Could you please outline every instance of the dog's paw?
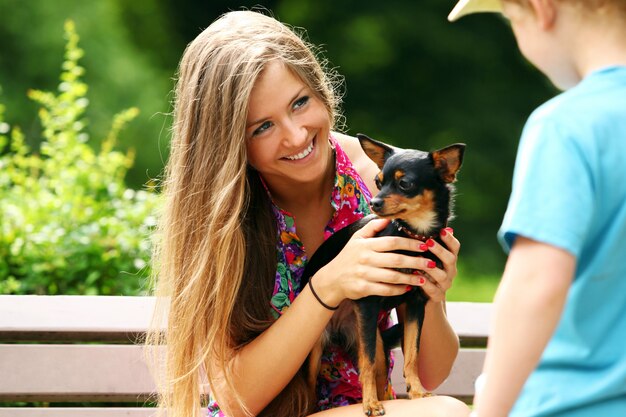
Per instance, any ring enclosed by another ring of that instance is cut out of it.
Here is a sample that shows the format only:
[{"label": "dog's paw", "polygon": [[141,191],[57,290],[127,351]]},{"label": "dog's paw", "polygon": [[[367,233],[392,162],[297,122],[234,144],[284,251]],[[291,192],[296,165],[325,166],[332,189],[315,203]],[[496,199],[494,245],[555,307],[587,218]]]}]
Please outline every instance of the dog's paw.
[{"label": "dog's paw", "polygon": [[365,415],[369,417],[374,416],[381,416],[385,415],[385,411],[383,405],[379,401],[373,400],[371,401],[363,402],[363,410]]},{"label": "dog's paw", "polygon": [[434,394],[425,390],[421,385],[422,384],[416,384],[416,386],[412,386],[411,384],[407,384],[406,389],[407,389],[408,397],[411,399],[423,398],[427,397],[434,396]]}]

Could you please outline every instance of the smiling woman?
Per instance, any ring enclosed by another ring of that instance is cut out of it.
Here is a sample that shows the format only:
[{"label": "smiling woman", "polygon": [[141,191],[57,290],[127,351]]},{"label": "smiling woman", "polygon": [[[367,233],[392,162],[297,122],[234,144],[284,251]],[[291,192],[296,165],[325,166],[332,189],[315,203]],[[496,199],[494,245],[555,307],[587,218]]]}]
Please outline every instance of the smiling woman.
[{"label": "smiling woman", "polygon": [[[315,290],[299,281],[309,258],[324,240],[340,229],[368,214],[376,166],[364,153],[356,139],[332,132],[339,102],[331,81],[338,78],[326,73],[308,45],[287,26],[261,13],[243,11],[227,13],[207,28],[188,46],[181,61],[177,86],[173,135],[164,188],[166,199],[155,256],[157,275],[158,313],[168,311],[168,327],[164,339],[156,327],[147,340],[149,345],[168,344],[160,404],[170,417],[199,416],[200,384],[208,382],[210,416],[303,416],[319,411],[335,415],[362,416],[361,393],[356,366],[341,343],[330,344],[321,357],[322,369],[316,381],[308,385],[300,368],[331,318],[335,307],[347,299],[406,293],[407,285],[423,285],[425,292],[440,291],[431,282],[420,284],[419,276],[399,272],[394,268],[426,269],[422,258],[386,253],[393,250],[419,251],[420,241],[404,238],[374,238],[375,233],[387,224],[386,220],[374,221],[357,233],[333,261],[315,273]],[[420,379],[431,390],[446,379],[458,350],[458,340],[446,318],[443,302],[428,302],[421,347]],[[388,409],[398,415],[467,415],[467,406],[452,398],[432,397],[423,399],[390,401]],[[443,261],[443,267],[428,270],[434,282],[454,279],[459,242],[449,232],[443,239],[449,250],[437,244],[429,249]],[[386,313],[379,322],[382,328],[389,326]],[[393,390],[387,390],[387,398],[393,398]],[[157,313],[155,323],[163,322]]]}]

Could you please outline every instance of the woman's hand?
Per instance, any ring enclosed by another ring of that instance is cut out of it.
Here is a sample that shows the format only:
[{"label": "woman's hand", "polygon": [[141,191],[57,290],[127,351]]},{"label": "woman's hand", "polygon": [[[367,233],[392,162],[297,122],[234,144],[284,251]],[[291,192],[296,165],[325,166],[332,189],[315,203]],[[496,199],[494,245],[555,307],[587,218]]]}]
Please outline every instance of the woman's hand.
[{"label": "woman's hand", "polygon": [[447,247],[442,246],[432,239],[426,243],[426,247],[443,263],[443,269],[436,268],[422,269],[425,273],[426,282],[422,286],[424,292],[429,296],[432,301],[439,302],[444,301],[446,291],[450,288],[457,273],[457,259],[460,248],[460,243],[453,235],[453,231],[450,227],[441,230],[441,238]]},{"label": "woman's hand", "polygon": [[[403,294],[413,286],[428,284],[427,280],[419,275],[403,273],[395,269],[403,268],[425,270],[444,281],[445,277],[435,267],[428,268],[429,259],[399,254],[390,251],[403,250],[423,253],[422,242],[410,238],[389,236],[375,237],[376,233],[385,228],[389,221],[384,219],[375,219],[354,234],[339,254],[330,262],[315,274],[314,283],[316,292],[328,305],[335,306],[345,299],[357,299],[372,295],[391,296]],[[447,259],[446,267],[452,270],[449,282],[456,273],[455,256],[441,247],[433,247],[429,249],[436,254],[440,253]],[[458,251],[458,242],[452,237],[452,247],[456,241]]]}]

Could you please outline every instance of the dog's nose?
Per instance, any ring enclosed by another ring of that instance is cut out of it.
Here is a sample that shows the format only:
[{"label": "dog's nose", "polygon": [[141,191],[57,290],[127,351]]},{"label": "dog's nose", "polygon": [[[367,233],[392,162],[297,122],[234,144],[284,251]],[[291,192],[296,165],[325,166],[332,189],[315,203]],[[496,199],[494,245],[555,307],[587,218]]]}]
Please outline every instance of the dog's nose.
[{"label": "dog's nose", "polygon": [[382,210],[384,204],[384,200],[380,198],[375,197],[370,201],[370,205],[373,211],[378,212]]}]

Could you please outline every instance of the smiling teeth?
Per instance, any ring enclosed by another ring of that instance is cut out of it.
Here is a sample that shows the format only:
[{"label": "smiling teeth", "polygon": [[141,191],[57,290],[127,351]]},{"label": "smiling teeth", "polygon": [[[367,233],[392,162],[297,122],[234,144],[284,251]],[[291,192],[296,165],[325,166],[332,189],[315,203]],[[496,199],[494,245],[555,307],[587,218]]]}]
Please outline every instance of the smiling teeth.
[{"label": "smiling teeth", "polygon": [[288,159],[293,161],[302,159],[309,155],[311,152],[313,148],[313,143],[311,143],[307,149],[306,149],[302,152],[296,155],[285,157]]}]

